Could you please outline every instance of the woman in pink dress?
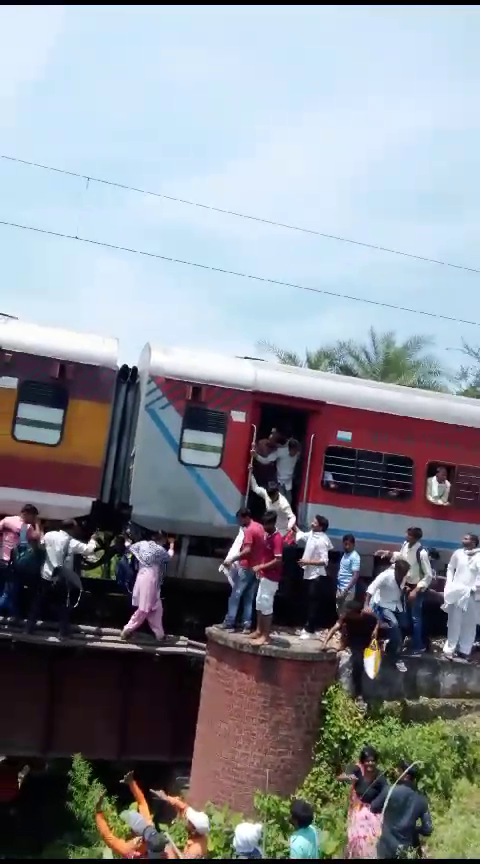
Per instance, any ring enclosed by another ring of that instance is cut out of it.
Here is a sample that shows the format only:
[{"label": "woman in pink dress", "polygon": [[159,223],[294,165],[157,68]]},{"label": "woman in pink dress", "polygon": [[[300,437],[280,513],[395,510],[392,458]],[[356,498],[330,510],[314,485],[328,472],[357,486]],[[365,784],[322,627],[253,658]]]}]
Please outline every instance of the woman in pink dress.
[{"label": "woman in pink dress", "polygon": [[174,541],[170,538],[168,552],[163,545],[167,537],[161,532],[156,532],[150,540],[143,540],[132,545],[129,551],[137,559],[139,567],[132,594],[132,605],[137,608],[124,628],[121,634],[121,639],[128,639],[134,631],[147,621],[157,640],[162,640],[164,636],[163,619],[163,607],[161,597],[161,586],[167,570],[168,563],[174,553]]},{"label": "woman in pink dress", "polygon": [[344,858],[351,859],[363,859],[376,858],[376,846],[380,835],[383,815],[372,813],[370,807],[372,803],[383,791],[387,783],[385,776],[378,769],[377,765],[378,755],[374,748],[367,746],[360,752],[359,764],[350,766],[338,779],[351,783],[350,801],[347,822],[347,846]]}]

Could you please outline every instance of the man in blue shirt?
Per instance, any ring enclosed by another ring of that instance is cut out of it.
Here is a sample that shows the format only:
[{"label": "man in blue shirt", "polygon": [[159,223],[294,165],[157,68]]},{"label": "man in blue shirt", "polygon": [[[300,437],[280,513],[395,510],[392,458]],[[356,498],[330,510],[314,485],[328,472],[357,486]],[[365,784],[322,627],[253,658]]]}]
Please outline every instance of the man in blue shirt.
[{"label": "man in blue shirt", "polygon": [[355,538],[353,534],[346,534],[343,538],[343,544],[344,552],[341,559],[337,579],[337,589],[336,593],[337,613],[340,616],[342,612],[344,605],[355,598],[355,590],[360,571],[360,557],[355,548]]}]

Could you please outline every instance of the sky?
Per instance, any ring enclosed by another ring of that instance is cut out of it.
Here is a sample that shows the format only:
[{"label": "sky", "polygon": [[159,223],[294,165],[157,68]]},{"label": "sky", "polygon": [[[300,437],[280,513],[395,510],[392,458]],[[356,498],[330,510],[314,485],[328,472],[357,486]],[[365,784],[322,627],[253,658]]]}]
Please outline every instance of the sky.
[{"label": "sky", "polygon": [[[480,90],[480,9],[475,6],[59,6],[0,6],[0,153],[224,208],[479,268],[480,124],[478,97]],[[28,320],[119,338],[121,362],[135,363],[145,343],[212,349],[226,353],[258,356],[257,342],[263,339],[299,352],[342,338],[364,339],[372,323],[379,330],[394,329],[402,339],[419,332],[434,337],[442,363],[459,363],[461,339],[480,344],[480,329],[280,286],[270,285],[0,225],[1,282],[0,311]],[[16,222],[205,264],[480,322],[480,276],[275,227],[40,170],[0,159],[0,220]]]}]

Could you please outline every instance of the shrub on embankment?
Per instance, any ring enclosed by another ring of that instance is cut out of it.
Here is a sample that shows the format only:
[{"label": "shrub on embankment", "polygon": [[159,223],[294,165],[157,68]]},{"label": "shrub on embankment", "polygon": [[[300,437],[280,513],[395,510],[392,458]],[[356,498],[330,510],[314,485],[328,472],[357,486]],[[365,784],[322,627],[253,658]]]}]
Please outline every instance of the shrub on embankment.
[{"label": "shrub on embankment", "polygon": [[[340,687],[336,684],[326,693],[322,706],[322,727],[311,770],[298,794],[310,800],[315,807],[318,825],[324,833],[324,857],[341,857],[345,842],[347,788],[335,779],[345,765],[357,759],[360,750],[366,744],[372,744],[380,752],[380,765],[388,777],[392,778],[397,761],[402,758],[423,763],[421,785],[430,798],[434,819],[434,834],[429,846],[429,857],[448,858],[476,858],[480,842],[480,828],[476,828],[480,789],[475,782],[480,776],[480,731],[459,721],[436,720],[423,723],[404,723],[401,718],[380,711],[376,716],[363,717]],[[94,805],[102,786],[92,776],[90,766],[80,757],[74,757],[70,779],[69,806],[75,818],[76,829],[64,842],[65,854],[54,857],[102,857],[94,823]],[[255,802],[258,820],[266,824],[266,857],[286,857],[289,831],[289,802],[274,795],[258,793]],[[231,857],[233,828],[241,818],[227,811],[208,807],[211,818],[210,857],[219,859]],[[168,830],[180,847],[184,840],[184,825],[176,821]],[[114,829],[121,827],[115,813],[115,801],[106,798]],[[53,857],[51,848],[47,857]]]}]

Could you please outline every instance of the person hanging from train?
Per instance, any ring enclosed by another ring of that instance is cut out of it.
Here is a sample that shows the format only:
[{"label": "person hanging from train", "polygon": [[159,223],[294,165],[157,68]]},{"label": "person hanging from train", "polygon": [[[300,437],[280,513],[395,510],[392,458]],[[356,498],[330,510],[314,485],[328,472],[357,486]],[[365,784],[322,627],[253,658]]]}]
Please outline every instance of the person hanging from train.
[{"label": "person hanging from train", "polygon": [[447,568],[447,577],[444,592],[444,609],[448,615],[447,636],[443,649],[444,656],[450,659],[456,656],[464,660],[469,660],[474,645],[477,625],[480,620],[480,556],[479,539],[476,534],[470,533],[465,535],[462,541],[462,547],[453,553]]},{"label": "person hanging from train", "polygon": [[250,638],[253,644],[260,646],[269,642],[273,618],[274,599],[278,589],[282,574],[283,539],[276,527],[277,515],[275,511],[268,510],[263,517],[264,534],[263,561],[253,567],[256,576],[259,581],[256,599],[257,622],[256,629]]},{"label": "person hanging from train", "polygon": [[[174,810],[177,816],[182,818],[185,822],[188,836],[186,843],[182,852],[182,857],[190,859],[208,858],[208,837],[210,829],[210,821],[208,816],[205,812],[196,810],[188,805],[182,798],[169,796],[162,790],[151,790],[152,795],[171,806]],[[179,857],[175,856],[169,855],[169,857]]]},{"label": "person hanging from train", "polygon": [[431,503],[440,506],[449,506],[449,497],[451,489],[451,485],[448,479],[448,473],[447,468],[443,465],[439,465],[434,476],[428,478],[426,488],[426,499]]},{"label": "person hanging from train", "polygon": [[232,586],[226,615],[221,628],[230,631],[235,630],[237,616],[242,605],[243,634],[250,634],[252,629],[253,607],[257,585],[257,580],[254,567],[263,561],[265,531],[262,524],[254,521],[248,508],[241,508],[237,514],[237,518],[243,531],[243,537],[241,546],[237,553],[229,557],[228,565],[224,561],[224,566],[231,567],[237,565],[232,572]]},{"label": "person hanging from train", "polygon": [[138,807],[138,812],[132,809],[121,812],[121,817],[130,830],[131,836],[128,840],[118,836],[110,829],[104,809],[105,792],[100,796],[96,803],[95,821],[98,832],[106,846],[121,858],[177,858],[170,847],[166,835],[156,830],[146,799],[142,791],[134,779],[133,772],[129,772],[121,781],[127,784]]},{"label": "person hanging from train", "polygon": [[412,654],[422,654],[426,649],[423,628],[423,608],[425,593],[431,583],[433,576],[428,551],[421,544],[423,533],[422,528],[414,526],[407,529],[406,538],[399,551],[380,550],[374,554],[384,558],[388,558],[392,561],[402,559],[408,562],[409,566],[408,577],[405,584],[404,603],[405,618],[412,631]]},{"label": "person hanging from train", "polygon": [[158,641],[163,640],[165,635],[163,625],[163,606],[161,596],[162,583],[166,574],[169,562],[174,554],[174,538],[168,538],[169,547],[167,551],[164,547],[168,537],[162,531],[154,532],[150,540],[142,540],[131,545],[130,552],[137,559],[139,567],[132,593],[132,604],[136,609],[122,631],[121,638],[126,641],[146,620]]},{"label": "person hanging from train", "polygon": [[280,493],[286,498],[290,505],[292,504],[292,494],[295,471],[299,462],[300,454],[300,444],[296,439],[290,438],[286,443],[279,445],[268,454],[270,455],[264,456],[255,450],[252,453],[253,459],[263,465],[276,464],[277,480]]},{"label": "person hanging from train", "polygon": [[0,556],[0,613],[17,617],[19,612],[19,600],[22,585],[19,572],[15,573],[13,565],[14,550],[20,545],[32,547],[41,541],[41,528],[38,521],[38,510],[34,505],[26,504],[22,509],[19,515],[13,516],[7,516],[0,520],[0,535],[1,539]]},{"label": "person hanging from train", "polygon": [[305,624],[299,635],[301,639],[308,639],[314,636],[319,624],[320,593],[327,573],[329,551],[334,548],[327,534],[329,523],[327,519],[319,514],[312,519],[311,530],[307,532],[296,531],[295,539],[297,543],[305,543],[304,551],[299,563],[303,571],[303,581],[305,600]]},{"label": "person hanging from train", "polygon": [[47,605],[54,604],[61,636],[67,636],[70,628],[70,598],[73,587],[81,594],[82,584],[74,566],[74,556],[82,556],[91,555],[97,547],[97,539],[95,533],[86,544],[78,539],[79,527],[74,519],[64,521],[60,529],[46,532],[42,541],[44,560],[36,584],[26,626],[27,633],[32,633],[37,621]]},{"label": "person hanging from train", "polygon": [[285,446],[287,441],[286,436],[277,429],[272,429],[268,437],[259,439],[256,443],[255,449],[252,452],[252,458],[257,453],[262,459],[255,459],[253,466],[253,472],[257,481],[260,486],[267,487],[269,481],[277,481],[277,470],[276,459],[270,462],[269,457],[276,454],[278,447]]},{"label": "person hanging from train", "polygon": [[259,486],[252,472],[250,484],[253,492],[264,500],[267,511],[272,511],[276,513],[277,517],[277,529],[283,538],[295,527],[296,519],[289,502],[280,492],[277,481],[270,481],[266,488]]}]

